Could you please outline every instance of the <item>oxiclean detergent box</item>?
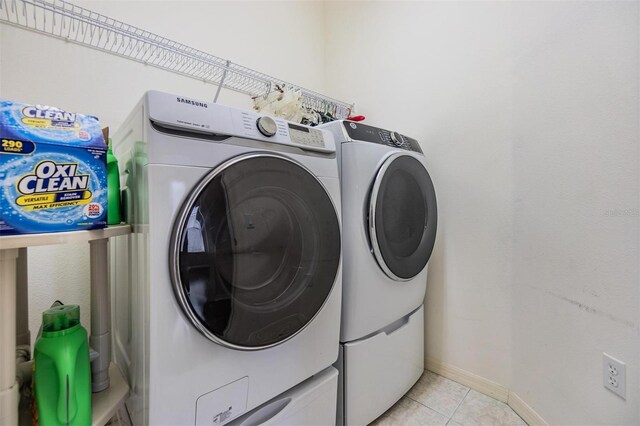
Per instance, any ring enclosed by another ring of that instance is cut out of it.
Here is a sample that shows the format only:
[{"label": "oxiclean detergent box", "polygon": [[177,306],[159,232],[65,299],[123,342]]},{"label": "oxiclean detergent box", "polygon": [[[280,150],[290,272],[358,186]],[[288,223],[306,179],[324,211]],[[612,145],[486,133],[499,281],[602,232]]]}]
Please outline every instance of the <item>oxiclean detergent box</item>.
[{"label": "oxiclean detergent box", "polygon": [[98,118],[65,111],[53,107],[26,104],[0,99],[0,180],[2,184],[0,202],[0,235],[69,231],[101,228],[106,226],[107,201],[106,152],[107,148]]}]

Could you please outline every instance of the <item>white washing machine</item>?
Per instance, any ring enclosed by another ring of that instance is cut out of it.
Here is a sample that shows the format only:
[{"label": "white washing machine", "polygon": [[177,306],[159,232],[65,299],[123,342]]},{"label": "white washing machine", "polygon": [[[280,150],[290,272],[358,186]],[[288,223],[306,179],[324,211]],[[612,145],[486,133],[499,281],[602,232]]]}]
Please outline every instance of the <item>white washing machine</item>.
[{"label": "white washing machine", "polygon": [[335,143],[331,133],[233,108],[159,92],[148,92],[114,137],[115,153],[119,160],[127,221],[134,226],[128,241],[115,241],[114,326],[115,360],[129,380],[131,391],[128,408],[135,424],[223,425],[333,365],[338,355],[341,288],[340,195]]},{"label": "white washing machine", "polygon": [[342,192],[343,246],[343,295],[340,357],[337,366],[340,372],[338,424],[365,425],[383,413],[405,394],[424,372],[424,313],[423,304],[427,282],[427,265],[435,243],[437,220],[436,196],[424,156],[417,141],[401,134],[363,124],[346,121],[336,121],[320,127],[332,131],[339,147],[338,152]]}]

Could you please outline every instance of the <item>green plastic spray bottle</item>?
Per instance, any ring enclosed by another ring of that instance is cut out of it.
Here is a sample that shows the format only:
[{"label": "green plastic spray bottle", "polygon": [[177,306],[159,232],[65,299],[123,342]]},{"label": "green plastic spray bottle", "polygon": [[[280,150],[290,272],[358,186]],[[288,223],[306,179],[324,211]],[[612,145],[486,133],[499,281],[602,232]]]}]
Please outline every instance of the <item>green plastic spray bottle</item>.
[{"label": "green plastic spray bottle", "polygon": [[112,151],[112,142],[110,138],[108,140],[108,147],[106,159],[107,163],[107,224],[112,225],[119,224],[121,221],[120,198],[120,194],[119,173],[117,160]]},{"label": "green plastic spray bottle", "polygon": [[86,330],[80,325],[80,310],[78,305],[62,305],[49,309],[43,313],[42,333],[35,344],[34,353],[34,391],[39,425],[45,426],[72,425],[85,426],[91,424],[91,378],[89,352]]}]

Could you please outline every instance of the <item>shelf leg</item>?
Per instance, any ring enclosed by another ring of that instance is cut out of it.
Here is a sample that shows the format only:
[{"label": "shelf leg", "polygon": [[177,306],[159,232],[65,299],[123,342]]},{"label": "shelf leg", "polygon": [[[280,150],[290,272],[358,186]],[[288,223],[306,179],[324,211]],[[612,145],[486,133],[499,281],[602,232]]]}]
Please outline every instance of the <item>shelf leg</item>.
[{"label": "shelf leg", "polygon": [[17,309],[16,316],[16,342],[17,346],[24,346],[30,349],[31,343],[31,339],[29,327],[28,294],[28,271],[27,248],[19,248],[16,266],[17,299],[16,304]]},{"label": "shelf leg", "polygon": [[99,392],[109,387],[109,376],[108,371],[111,359],[111,338],[110,334],[111,318],[110,293],[108,267],[108,239],[90,241],[90,272],[91,294],[91,327],[90,346],[99,353],[99,357],[91,363],[92,377],[92,392]]},{"label": "shelf leg", "polygon": [[18,249],[0,250],[0,425],[18,425],[18,417],[19,388],[16,379],[16,270],[16,263],[18,255]]}]

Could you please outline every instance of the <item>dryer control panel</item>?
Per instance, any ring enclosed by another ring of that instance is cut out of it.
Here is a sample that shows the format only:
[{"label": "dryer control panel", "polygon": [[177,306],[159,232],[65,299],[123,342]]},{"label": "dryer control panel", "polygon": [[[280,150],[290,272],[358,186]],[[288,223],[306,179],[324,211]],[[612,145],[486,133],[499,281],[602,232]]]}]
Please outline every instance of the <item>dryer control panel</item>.
[{"label": "dryer control panel", "polygon": [[344,121],[343,124],[345,131],[352,140],[371,142],[421,153],[422,151],[417,140],[401,134],[397,132],[358,123],[348,121]]}]

